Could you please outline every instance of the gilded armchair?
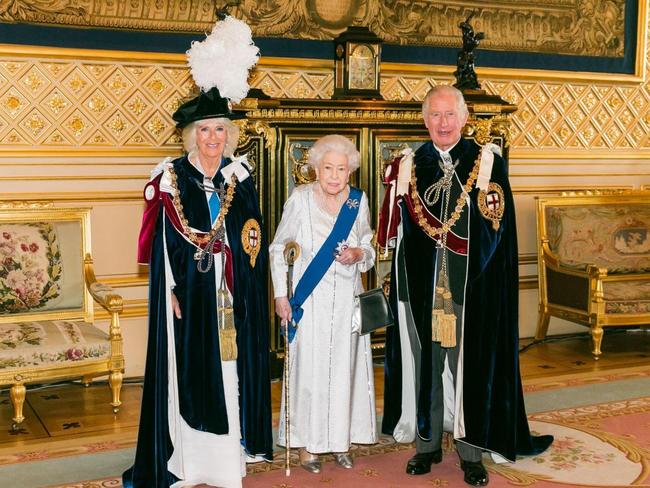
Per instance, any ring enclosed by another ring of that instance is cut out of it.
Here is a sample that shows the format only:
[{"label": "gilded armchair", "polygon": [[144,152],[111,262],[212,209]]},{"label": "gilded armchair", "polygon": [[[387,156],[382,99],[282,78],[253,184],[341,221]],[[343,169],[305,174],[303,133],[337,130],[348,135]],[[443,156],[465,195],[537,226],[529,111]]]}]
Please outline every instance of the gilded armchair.
[{"label": "gilded armchair", "polygon": [[539,302],[539,315],[535,339],[543,339],[547,334],[550,318],[554,316],[589,327],[592,340],[592,353],[595,359],[600,358],[604,328],[650,325],[650,192],[639,191],[604,195],[573,195],[537,199]]},{"label": "gilded armchair", "polygon": [[[108,375],[113,412],[117,413],[121,404],[120,395],[124,365],[119,315],[122,310],[122,298],[109,287],[96,281],[90,250],[90,208],[60,208],[45,204],[0,203],[0,386],[9,386],[11,402],[14,410],[13,423],[14,429],[24,420],[23,409],[26,396],[26,386],[79,378],[86,386],[97,376]],[[94,301],[106,310],[111,318],[107,334],[94,325]]]}]

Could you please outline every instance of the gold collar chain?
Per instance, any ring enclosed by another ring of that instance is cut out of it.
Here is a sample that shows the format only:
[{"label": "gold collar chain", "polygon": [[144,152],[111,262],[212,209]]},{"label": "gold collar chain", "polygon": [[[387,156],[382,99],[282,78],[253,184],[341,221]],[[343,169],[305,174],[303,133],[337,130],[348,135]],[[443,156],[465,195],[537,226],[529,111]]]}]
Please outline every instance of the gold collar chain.
[{"label": "gold collar chain", "polygon": [[448,233],[460,217],[463,209],[466,203],[465,195],[470,192],[478,176],[481,159],[481,151],[479,151],[472,170],[457,201],[453,212],[448,220],[442,223],[441,227],[437,228],[428,223],[424,217],[424,213],[417,190],[417,180],[415,170],[415,165],[413,164],[411,170],[411,198],[420,228],[425,231],[426,234],[433,239]]},{"label": "gold collar chain", "polygon": [[217,231],[221,228],[231,205],[234,196],[237,180],[234,174],[231,176],[231,180],[226,193],[223,204],[220,209],[219,213],[212,228],[203,236],[199,236],[190,229],[189,223],[183,212],[183,206],[180,199],[180,192],[177,186],[177,176],[173,167],[170,165],[169,169],[171,181],[173,200],[173,204],[176,210],[182,225],[184,234],[197,246],[208,243],[216,235]]}]

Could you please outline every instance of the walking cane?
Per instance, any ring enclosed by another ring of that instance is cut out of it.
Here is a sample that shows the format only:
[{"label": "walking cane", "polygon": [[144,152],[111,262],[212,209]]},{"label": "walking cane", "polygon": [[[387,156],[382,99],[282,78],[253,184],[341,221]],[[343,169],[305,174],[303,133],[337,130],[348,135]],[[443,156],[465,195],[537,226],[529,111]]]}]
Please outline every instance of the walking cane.
[{"label": "walking cane", "polygon": [[[282,326],[284,327],[285,351],[283,373],[284,384],[285,416],[285,475],[290,476],[290,434],[289,379],[289,361],[290,355],[289,351],[290,347],[289,338],[289,320],[284,320]],[[292,299],[292,282],[293,266],[300,253],[300,247],[294,240],[285,244],[284,255],[285,261],[288,265],[287,282],[287,295],[288,299]]]}]

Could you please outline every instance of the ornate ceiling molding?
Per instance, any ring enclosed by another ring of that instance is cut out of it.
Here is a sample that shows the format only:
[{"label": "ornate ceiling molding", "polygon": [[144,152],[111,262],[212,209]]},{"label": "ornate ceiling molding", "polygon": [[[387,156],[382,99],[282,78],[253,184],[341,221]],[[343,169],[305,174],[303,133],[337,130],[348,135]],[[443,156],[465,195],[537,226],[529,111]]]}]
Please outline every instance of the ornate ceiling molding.
[{"label": "ornate ceiling molding", "polygon": [[[473,27],[478,31],[485,31],[487,35],[481,46],[487,49],[587,56],[622,57],[624,50],[625,0],[539,0],[533,3],[522,0],[469,0],[464,2],[425,0],[289,0],[240,0],[230,13],[249,22],[255,36],[303,39],[333,39],[349,25],[365,25],[389,43],[443,47],[459,47],[458,24],[474,11]],[[210,30],[215,20],[213,0],[116,0],[109,2],[102,0],[0,0],[0,21],[58,25],[174,32],[205,32]]]}]

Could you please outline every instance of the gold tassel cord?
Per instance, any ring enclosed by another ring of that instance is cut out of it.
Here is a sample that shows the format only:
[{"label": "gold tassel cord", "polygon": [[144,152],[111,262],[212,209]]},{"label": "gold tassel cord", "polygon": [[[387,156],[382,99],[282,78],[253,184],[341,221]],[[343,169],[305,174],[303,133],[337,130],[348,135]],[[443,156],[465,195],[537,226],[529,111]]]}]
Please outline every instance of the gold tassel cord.
[{"label": "gold tassel cord", "polygon": [[[445,312],[442,318],[441,327],[441,347],[445,347],[447,348],[456,346],[456,317],[453,311],[453,307],[452,296],[449,288],[443,290],[442,295],[443,301],[443,305]],[[449,287],[448,277],[445,284]]]},{"label": "gold tassel cord", "polygon": [[441,347],[447,348],[456,347],[456,318],[455,314],[448,314],[441,310],[432,310],[432,342],[440,342]]},{"label": "gold tassel cord", "polygon": [[442,318],[440,334],[440,339],[441,347],[446,348],[451,348],[456,346],[456,318],[455,314],[449,314],[445,313]]},{"label": "gold tassel cord", "polygon": [[231,361],[237,359],[238,352],[236,338],[237,338],[236,331],[233,326],[233,328],[229,328],[221,329],[220,327],[219,334],[220,347],[221,359],[224,361]]},{"label": "gold tassel cord", "polygon": [[432,342],[441,342],[441,326],[442,318],[444,314],[444,310],[440,309],[432,309],[432,336],[431,338]]},{"label": "gold tassel cord", "polygon": [[[472,172],[466,184],[457,201],[456,207],[451,217],[447,220],[450,204],[450,197],[455,169],[459,162],[458,160],[452,164],[450,160],[445,163],[439,162],[444,174],[442,178],[428,188],[425,193],[425,200],[428,205],[434,205],[443,195],[442,209],[443,225],[437,229],[422,228],[428,235],[435,239],[438,235],[437,245],[440,261],[440,268],[434,293],[431,324],[432,342],[439,342],[441,347],[446,348],[456,347],[456,319],[450,287],[448,270],[447,266],[448,262],[447,234],[460,217],[465,205],[465,196],[473,184],[478,174],[478,167],[480,163],[480,155],[476,161]],[[414,203],[417,199],[419,205],[419,196],[413,180],[415,176],[413,172],[411,189]],[[421,206],[418,213],[416,203],[416,212],[421,217]]]},{"label": "gold tassel cord", "polygon": [[227,290],[220,288],[217,292],[217,311],[219,331],[219,340],[221,357],[222,361],[229,361],[236,360],[238,355],[237,342],[237,332],[234,323],[234,314],[232,305],[231,305]]},{"label": "gold tassel cord", "polygon": [[432,342],[440,342],[441,347],[448,348],[456,346],[456,317],[453,311],[453,306],[451,300],[451,292],[444,286],[437,286],[434,303],[432,311]]}]

